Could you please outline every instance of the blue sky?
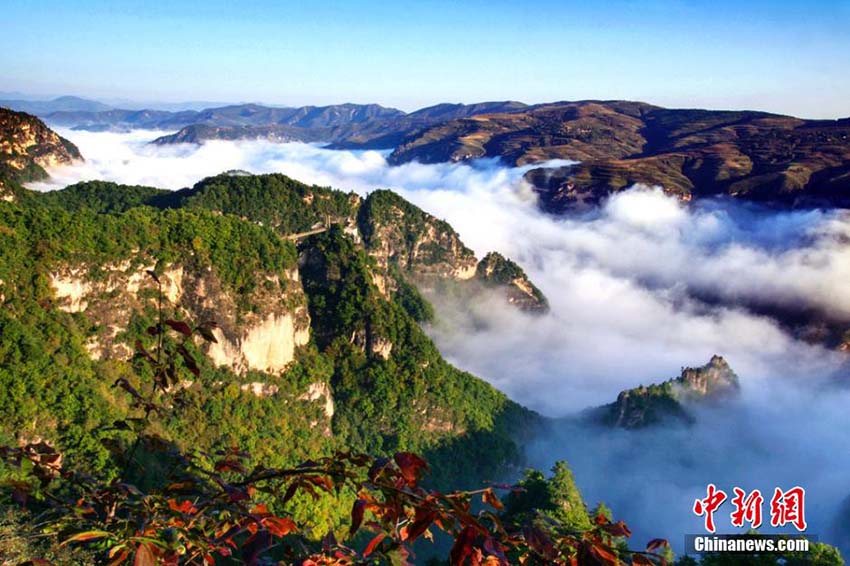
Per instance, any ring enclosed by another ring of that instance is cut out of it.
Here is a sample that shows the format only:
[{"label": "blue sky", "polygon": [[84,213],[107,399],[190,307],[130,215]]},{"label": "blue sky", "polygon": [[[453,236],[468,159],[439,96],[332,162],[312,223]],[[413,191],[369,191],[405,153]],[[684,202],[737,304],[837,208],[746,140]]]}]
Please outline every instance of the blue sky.
[{"label": "blue sky", "polygon": [[0,90],[45,95],[64,94],[149,101],[211,100],[236,102],[249,101],[296,105],[347,102],[376,102],[408,110],[441,101],[462,102],[511,99],[533,102],[584,99],[636,99],[673,107],[755,108],[809,117],[850,117],[850,1],[769,2],[689,1],[540,1],[535,2],[471,1],[320,2],[176,0],[166,2],[5,0],[0,28]]}]

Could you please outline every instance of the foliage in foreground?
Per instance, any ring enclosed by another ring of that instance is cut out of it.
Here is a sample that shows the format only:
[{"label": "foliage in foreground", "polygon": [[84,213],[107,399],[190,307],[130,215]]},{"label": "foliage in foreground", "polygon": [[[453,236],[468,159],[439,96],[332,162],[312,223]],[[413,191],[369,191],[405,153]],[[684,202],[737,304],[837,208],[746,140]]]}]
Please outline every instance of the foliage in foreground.
[{"label": "foliage in foreground", "polygon": [[[448,559],[452,565],[489,566],[513,564],[616,565],[624,558],[633,564],[658,564],[665,560],[653,552],[667,545],[665,541],[652,540],[645,551],[628,551],[616,542],[631,535],[627,527],[600,514],[595,523],[577,527],[558,521],[555,515],[521,518],[505,513],[494,489],[513,489],[495,485],[472,491],[442,493],[424,488],[420,482],[429,465],[411,452],[398,452],[391,458],[376,458],[344,451],[291,468],[248,467],[250,455],[237,446],[211,453],[184,451],[152,432],[155,422],[178,407],[179,397],[172,395],[182,372],[199,373],[198,365],[187,347],[194,335],[213,342],[212,321],[193,327],[180,321],[161,318],[147,330],[156,342],[148,351],[140,341],[136,346],[136,358],[150,371],[138,373],[151,379],[149,394],[143,394],[140,385],[122,377],[113,384],[128,395],[137,416],[117,421],[102,437],[124,469],[120,477],[110,479],[63,468],[61,454],[44,442],[2,448],[3,460],[17,472],[6,484],[6,494],[27,509],[38,536],[46,534],[58,542],[58,550],[81,547],[92,553],[97,563],[140,566],[295,563],[305,566],[375,564],[405,565],[414,558],[412,544],[419,539],[432,539],[438,531],[446,533],[452,541]],[[339,496],[345,492],[354,494],[349,526],[341,542],[331,531],[319,542],[288,514],[288,505],[296,496]],[[157,477],[141,472],[141,454],[153,455]],[[53,563],[41,556],[31,557],[30,564],[45,566]]]}]

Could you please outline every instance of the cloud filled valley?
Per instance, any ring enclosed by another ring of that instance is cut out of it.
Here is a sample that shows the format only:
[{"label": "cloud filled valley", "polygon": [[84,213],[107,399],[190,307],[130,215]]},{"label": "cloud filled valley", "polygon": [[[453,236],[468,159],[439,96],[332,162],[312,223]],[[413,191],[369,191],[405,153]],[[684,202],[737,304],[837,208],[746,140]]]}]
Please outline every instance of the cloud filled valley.
[{"label": "cloud filled valley", "polygon": [[[479,257],[493,249],[517,261],[548,298],[552,310],[543,316],[523,313],[484,293],[473,303],[458,304],[445,297],[432,297],[439,317],[428,329],[448,361],[489,381],[517,401],[557,421],[552,434],[529,447],[530,464],[546,467],[559,457],[568,459],[589,503],[602,498],[644,538],[649,535],[679,537],[701,530],[689,507],[711,481],[730,492],[734,485],[769,493],[774,486],[804,485],[808,489],[811,532],[830,542],[833,519],[850,486],[843,474],[850,464],[847,451],[850,435],[841,425],[850,395],[841,383],[848,373],[846,355],[835,348],[833,333],[850,327],[850,213],[836,210],[772,210],[716,200],[684,205],[656,188],[636,187],[612,197],[597,210],[558,218],[541,213],[519,167],[507,168],[492,159],[460,164],[388,166],[384,151],[331,151],[315,145],[212,141],[202,145],[153,146],[146,143],[164,132],[101,133],[58,130],[79,147],[87,163],[52,170],[52,181],[30,186],[45,191],[83,180],[96,179],[177,189],[224,170],[239,169],[255,173],[280,172],[304,182],[363,193],[389,187],[432,214],[449,222]],[[621,390],[678,376],[681,367],[703,365],[714,353],[723,355],[741,378],[742,398],[725,406],[701,410],[695,427],[633,432],[591,430],[570,417],[586,408],[613,401]]]}]

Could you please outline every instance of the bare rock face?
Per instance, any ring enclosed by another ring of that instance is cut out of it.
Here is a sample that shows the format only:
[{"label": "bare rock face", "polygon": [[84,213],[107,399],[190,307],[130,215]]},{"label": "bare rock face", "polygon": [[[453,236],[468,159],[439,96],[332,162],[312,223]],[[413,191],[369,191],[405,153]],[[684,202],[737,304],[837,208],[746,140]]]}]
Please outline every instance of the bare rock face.
[{"label": "bare rock face", "polygon": [[[258,308],[241,313],[233,293],[225,289],[212,268],[193,273],[177,263],[164,268],[159,276],[168,309],[193,320],[215,320],[219,325],[214,331],[218,343],[203,344],[207,354],[216,365],[226,367],[239,374],[252,370],[273,373],[283,372],[295,358],[296,349],[310,342],[309,317],[303,292],[298,280],[297,271],[281,276],[266,274],[266,283],[253,292],[251,300]],[[155,304],[156,284],[145,272],[155,266],[126,262],[98,266],[78,265],[57,270],[50,275],[57,308],[70,312],[85,312],[100,329],[87,345],[90,355],[97,359],[126,359],[132,355],[131,347],[120,339],[124,326],[133,314]]]},{"label": "bare rock face", "polygon": [[376,261],[379,266],[385,270],[392,264],[419,277],[430,276],[467,281],[475,276],[477,264],[474,252],[465,246],[451,226],[416,207],[390,191],[374,191],[361,207],[358,216],[358,224],[367,251]]},{"label": "bare rock face", "polygon": [[685,368],[680,377],[674,380],[674,391],[678,399],[685,401],[695,401],[707,399],[721,399],[725,397],[736,396],[740,391],[739,379],[723,357],[715,354],[707,364],[698,368]]},{"label": "bare rock face", "polygon": [[716,402],[736,397],[741,390],[738,377],[722,356],[714,355],[706,365],[695,368],[684,368],[679,377],[657,384],[639,387],[621,392],[615,402],[591,411],[591,418],[609,426],[630,429],[637,429],[659,424],[663,422],[694,423],[694,417],[688,410],[688,405],[710,402]]},{"label": "bare rock face", "polygon": [[[37,118],[28,114],[0,108],[0,183],[4,180],[16,182],[24,182],[42,179],[48,177],[45,169],[82,160],[82,156],[76,146],[53,131]],[[0,184],[0,196],[7,199]]]},{"label": "bare rock face", "polygon": [[432,292],[435,285],[458,283],[455,287],[456,292],[469,294],[481,288],[468,283],[475,282],[489,288],[497,288],[504,291],[507,302],[524,310],[542,312],[548,310],[547,299],[516,263],[495,252],[489,253],[479,262],[472,250],[465,246],[460,237],[449,224],[423,211],[390,191],[374,191],[364,202],[358,214],[358,224],[367,253],[374,258],[379,269],[375,276],[375,283],[383,295],[388,297],[401,287],[398,277],[407,276],[416,282],[416,286],[427,292]]}]

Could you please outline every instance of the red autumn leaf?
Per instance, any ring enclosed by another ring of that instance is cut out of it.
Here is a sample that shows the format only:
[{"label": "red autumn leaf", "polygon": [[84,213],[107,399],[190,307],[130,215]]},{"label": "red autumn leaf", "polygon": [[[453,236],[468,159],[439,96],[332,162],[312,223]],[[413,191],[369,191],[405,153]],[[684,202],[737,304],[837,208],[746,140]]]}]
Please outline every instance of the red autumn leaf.
[{"label": "red autumn leaf", "polygon": [[108,564],[108,566],[116,566],[124,563],[124,562],[129,556],[130,550],[126,548],[115,547],[120,549],[114,552],[110,551],[109,555],[112,560]]},{"label": "red autumn leaf", "polygon": [[148,543],[140,543],[136,551],[134,559],[133,566],[157,566],[157,558],[153,546]]},{"label": "red autumn leaf", "polygon": [[186,500],[178,504],[175,499],[170,499],[168,502],[170,509],[186,514],[193,514],[196,510],[191,501]]},{"label": "red autumn leaf", "polygon": [[646,548],[647,552],[654,552],[661,548],[668,547],[669,545],[668,541],[664,539],[657,538],[649,541]]},{"label": "red autumn leaf", "polygon": [[295,494],[299,486],[297,482],[292,482],[288,487],[284,495],[282,502],[284,504],[288,502]]},{"label": "red autumn leaf", "polygon": [[63,545],[73,542],[81,542],[88,541],[109,536],[109,532],[98,530],[92,530],[78,533],[64,540],[62,544]]},{"label": "red autumn leaf", "polygon": [[483,492],[482,496],[482,500],[494,508],[498,510],[502,510],[504,506],[499,498],[495,494],[492,489],[488,489]]},{"label": "red autumn leaf", "polygon": [[599,545],[591,544],[589,547],[589,552],[602,564],[613,566],[619,566],[620,562],[616,555],[612,553],[607,549]]},{"label": "red autumn leaf", "polygon": [[428,469],[428,465],[421,457],[409,452],[400,452],[395,454],[394,459],[399,468],[404,479],[408,485],[412,487],[416,485],[418,479],[421,474],[421,472]]},{"label": "red autumn leaf", "polygon": [[557,554],[553,543],[549,537],[541,530],[536,527],[530,526],[523,529],[523,534],[528,545],[533,550],[548,560],[554,559]]},{"label": "red autumn leaf", "polygon": [[309,476],[305,479],[313,484],[329,491],[333,489],[333,482],[329,477],[325,476],[317,475]]},{"label": "red autumn leaf", "polygon": [[163,322],[174,330],[186,336],[191,336],[192,330],[190,326],[186,323],[182,321],[178,321],[170,319]]},{"label": "red autumn leaf", "polygon": [[374,550],[377,546],[386,536],[386,534],[382,532],[372,539],[366,547],[363,552],[363,557],[368,557]]},{"label": "red autumn leaf", "polygon": [[281,537],[293,532],[297,529],[296,524],[291,519],[282,517],[268,517],[262,520],[263,524],[270,533],[275,536]]},{"label": "red autumn leaf", "polygon": [[212,328],[208,326],[203,325],[197,328],[198,331],[205,340],[212,343],[216,343],[218,342],[213,332]]},{"label": "red autumn leaf", "polygon": [[253,515],[266,516],[271,515],[265,502],[257,505],[250,510],[250,513]]},{"label": "red autumn leaf", "polygon": [[407,533],[409,539],[412,543],[427,530],[435,520],[437,516],[437,512],[434,510],[417,510],[416,516],[414,522],[409,525]]},{"label": "red autumn leaf", "polygon": [[655,566],[653,561],[647,557],[640,554],[634,554],[632,557],[632,564],[636,566]]},{"label": "red autumn leaf", "polygon": [[602,526],[602,529],[613,536],[618,537],[631,537],[631,532],[625,523],[621,520],[613,524],[609,524]]},{"label": "red autumn leaf", "polygon": [[475,530],[470,527],[465,527],[457,537],[450,552],[450,562],[452,566],[462,566],[468,557],[472,555],[473,551],[472,544],[475,537]]},{"label": "red autumn leaf", "polygon": [[353,537],[361,526],[366,508],[367,503],[364,499],[359,499],[354,502],[351,513],[351,523],[348,536]]}]

